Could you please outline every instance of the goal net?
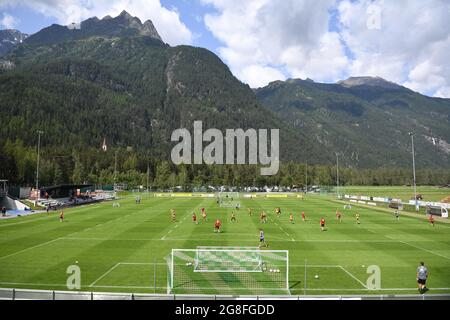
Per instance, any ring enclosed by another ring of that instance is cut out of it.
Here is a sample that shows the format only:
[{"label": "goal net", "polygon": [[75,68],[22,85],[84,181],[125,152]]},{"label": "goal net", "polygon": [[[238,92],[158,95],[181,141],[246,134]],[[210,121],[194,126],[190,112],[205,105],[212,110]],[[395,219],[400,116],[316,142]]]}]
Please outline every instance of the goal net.
[{"label": "goal net", "polygon": [[199,247],[195,249],[173,249],[167,259],[168,265],[168,293],[175,294],[235,294],[239,295],[268,294],[289,294],[289,285],[288,281],[289,269],[288,250],[262,250],[252,247]]},{"label": "goal net", "polygon": [[239,193],[237,192],[219,192],[217,196],[219,205],[221,207],[227,207],[229,208],[234,207],[232,208],[240,207]]}]

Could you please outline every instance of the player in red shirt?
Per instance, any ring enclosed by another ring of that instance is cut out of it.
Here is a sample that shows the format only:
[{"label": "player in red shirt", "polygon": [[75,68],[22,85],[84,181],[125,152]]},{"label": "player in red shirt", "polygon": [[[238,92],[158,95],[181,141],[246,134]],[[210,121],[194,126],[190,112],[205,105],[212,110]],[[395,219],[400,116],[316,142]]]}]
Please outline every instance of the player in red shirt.
[{"label": "player in red shirt", "polygon": [[215,227],[214,232],[216,232],[220,233],[221,222],[218,218],[215,222]]},{"label": "player in red shirt", "polygon": [[325,220],[323,217],[320,221],[321,230],[324,231],[325,229]]},{"label": "player in red shirt", "polygon": [[193,211],[192,220],[195,224],[198,224],[197,217],[195,213],[195,211],[194,213]]},{"label": "player in red shirt", "polygon": [[435,225],[435,221],[433,215],[430,215],[429,217],[429,221],[434,228]]},{"label": "player in red shirt", "polygon": [[306,216],[304,212],[301,213],[302,219],[302,221],[305,222],[306,220]]}]

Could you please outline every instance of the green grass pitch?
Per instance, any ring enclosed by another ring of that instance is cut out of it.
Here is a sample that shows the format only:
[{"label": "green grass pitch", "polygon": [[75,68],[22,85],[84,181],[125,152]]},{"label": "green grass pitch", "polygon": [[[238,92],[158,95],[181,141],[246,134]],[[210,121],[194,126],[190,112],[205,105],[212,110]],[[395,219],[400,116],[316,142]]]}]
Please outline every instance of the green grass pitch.
[{"label": "green grass pitch", "polygon": [[[193,249],[199,246],[258,246],[260,226],[264,229],[269,248],[275,250],[289,250],[289,279],[290,293],[294,295],[399,294],[417,293],[415,274],[419,262],[424,261],[429,269],[428,293],[450,293],[450,225],[439,221],[434,228],[422,217],[401,216],[399,221],[386,209],[354,207],[352,211],[343,210],[343,203],[326,196],[306,196],[305,200],[294,198],[271,198],[241,199],[241,208],[237,213],[238,223],[230,223],[231,209],[218,207],[215,198],[159,198],[144,194],[140,205],[135,204],[134,195],[128,194],[120,200],[121,207],[114,207],[108,202],[65,210],[66,220],[60,223],[56,212],[0,221],[0,287],[57,290],[66,290],[67,268],[78,261],[81,272],[82,291],[167,293],[167,266],[165,258],[173,248]],[[376,264],[381,270],[381,290],[368,290],[365,286],[368,278],[367,267]],[[223,221],[223,233],[213,233],[213,224],[216,217]],[[259,212],[264,209],[268,214],[268,224],[259,224]],[[327,231],[321,233],[319,221],[322,216],[327,220]],[[209,222],[202,224],[200,210],[206,208]],[[335,220],[335,211],[339,208],[343,214],[342,224]],[[236,289],[235,294],[252,294],[251,288]],[[355,209],[361,214],[361,224],[357,225],[353,216]],[[169,212],[172,207],[177,213],[177,221],[172,223]],[[196,226],[190,218],[194,210],[201,222]],[[282,215],[277,219],[274,207],[281,207]],[[295,218],[295,225],[288,222],[291,211]],[[306,212],[307,222],[301,220],[301,211]],[[251,218],[246,211],[249,207],[254,210]],[[219,294],[212,286],[208,293]]]}]

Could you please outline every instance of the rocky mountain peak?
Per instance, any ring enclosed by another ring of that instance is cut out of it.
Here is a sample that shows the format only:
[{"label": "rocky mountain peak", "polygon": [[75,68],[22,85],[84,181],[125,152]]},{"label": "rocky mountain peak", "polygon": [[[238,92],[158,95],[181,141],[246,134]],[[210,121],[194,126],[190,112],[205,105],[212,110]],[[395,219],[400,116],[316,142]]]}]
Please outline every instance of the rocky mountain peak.
[{"label": "rocky mountain peak", "polygon": [[363,85],[368,86],[378,87],[385,88],[398,88],[402,87],[395,83],[386,80],[380,77],[361,76],[359,77],[351,77],[345,80],[342,80],[336,83],[342,86],[350,88],[352,87],[363,86]]},{"label": "rocky mountain peak", "polygon": [[58,43],[70,40],[75,40],[87,38],[94,36],[107,37],[134,36],[132,35],[148,36],[161,41],[162,40],[152,22],[149,20],[144,23],[137,17],[134,17],[124,10],[118,16],[114,17],[106,16],[101,20],[96,17],[90,18],[79,23],[73,23],[67,26],[63,26],[55,24],[34,34],[27,39],[27,43],[32,44],[46,45]]},{"label": "rocky mountain peak", "polygon": [[0,30],[0,56],[7,54],[10,51],[16,46],[24,41],[28,36],[28,35],[23,33],[18,30],[14,29],[6,29],[4,30]]}]

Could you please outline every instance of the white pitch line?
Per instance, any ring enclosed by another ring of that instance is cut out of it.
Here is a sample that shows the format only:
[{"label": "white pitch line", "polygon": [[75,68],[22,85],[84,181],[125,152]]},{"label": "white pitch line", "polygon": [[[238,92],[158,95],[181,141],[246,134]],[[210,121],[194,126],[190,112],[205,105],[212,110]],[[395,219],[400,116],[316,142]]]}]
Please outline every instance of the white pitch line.
[{"label": "white pitch line", "polygon": [[[69,236],[84,232],[88,229],[92,229],[92,227],[88,227],[78,231],[74,232],[69,234],[64,237],[57,238],[40,244],[38,245],[27,248],[24,249],[14,253],[1,257],[0,256],[0,260],[11,257],[24,252],[52,243],[58,240],[61,240],[65,238],[68,238]],[[93,227],[95,228],[99,226],[100,225],[97,225]]]},{"label": "white pitch line", "polygon": [[[294,239],[293,242],[305,242],[332,243],[392,243],[397,241],[387,240],[331,240],[319,239],[315,240],[299,239]],[[182,238],[170,237],[163,240],[172,241],[190,241],[188,240],[195,241],[215,241],[218,239],[204,238]],[[270,242],[288,242],[293,241],[288,239],[282,239],[278,240],[273,237],[269,237],[271,238]],[[239,239],[239,241],[244,242],[254,242],[254,240]],[[163,239],[158,239],[161,240]]]},{"label": "white pitch line", "polygon": [[[340,266],[338,265],[307,265],[307,267],[312,268],[340,268]],[[302,267],[304,268],[305,267],[304,263],[303,265],[290,265],[290,267]]]},{"label": "white pitch line", "polygon": [[348,271],[343,267],[339,265],[340,270],[341,269],[351,277],[357,281],[359,283],[365,288],[368,289],[366,285],[357,278],[351,273]]},{"label": "white pitch line", "polygon": [[104,288],[109,289],[107,288],[114,289],[122,289],[120,288],[127,289],[163,289],[167,290],[167,287],[153,287],[147,286],[149,287],[143,286],[91,286],[94,288]]},{"label": "white pitch line", "polygon": [[274,220],[274,223],[278,226],[280,230],[286,234],[291,240],[293,242],[295,242],[296,241],[293,236],[292,236],[284,230],[281,226],[277,221],[272,219],[273,222]]},{"label": "white pitch line", "polygon": [[[24,286],[34,286],[53,287],[67,287],[67,284],[53,284],[33,283],[26,283],[6,282],[0,282],[0,285],[10,285],[19,286],[17,285]],[[153,288],[160,289],[167,289],[167,287],[157,287],[133,286],[115,286],[99,285],[96,285],[92,286],[88,286],[91,288],[110,288],[114,289],[114,288],[141,289],[155,289]],[[87,286],[81,286],[83,287],[81,288],[85,287]]]},{"label": "white pitch line", "polygon": [[42,243],[41,244],[26,248],[11,254],[4,256],[0,257],[0,260],[8,258],[19,254],[27,251],[30,250],[43,246],[47,245],[63,238],[58,238]]},{"label": "white pitch line", "polygon": [[[218,239],[204,238],[205,239],[199,238],[179,238],[173,237],[167,238],[166,234],[163,238],[113,238],[79,237],[63,237],[58,239],[62,240],[66,240],[105,241],[158,241],[162,240],[173,241],[186,241],[190,240],[195,241],[215,241]],[[281,237],[277,237],[271,236],[271,242],[310,242],[329,243],[327,242],[336,243],[388,243],[399,242],[395,240],[334,240],[318,239],[314,240],[302,239],[282,239]],[[247,239],[241,239],[238,241],[249,242],[254,242],[254,240]],[[244,234],[250,237],[252,235]],[[229,234],[236,234],[234,233],[226,233]]]},{"label": "white pitch line", "polygon": [[96,283],[102,279],[116,268],[121,264],[119,263],[118,263],[115,265],[102,275],[92,283],[88,286],[90,287],[93,287]]},{"label": "white pitch line", "polygon": [[172,227],[171,227],[167,233],[162,237],[158,240],[166,240],[166,238],[176,227],[177,229],[179,225],[184,222],[189,215],[187,214],[180,220],[181,221],[177,223]]},{"label": "white pitch line", "polygon": [[427,249],[417,246],[411,244],[404,241],[393,238],[389,236],[385,236],[388,238],[393,240],[415,248],[432,254],[446,259],[449,260],[450,260],[450,257],[445,256]]},{"label": "white pitch line", "polygon": [[[5,227],[23,224],[31,223],[43,220],[53,219],[57,216],[53,215],[45,215],[47,216],[42,216],[32,220],[23,221],[19,222],[10,223],[0,224],[0,227]],[[67,213],[72,213],[76,211],[81,211],[85,209],[92,209],[87,207],[82,207],[80,208],[76,208],[72,209]],[[37,213],[37,214],[41,214],[45,213],[45,211],[41,213]]]},{"label": "white pitch line", "polygon": [[[352,291],[356,292],[361,291],[368,291],[372,292],[383,291],[417,291],[417,288],[390,288],[370,289],[367,288],[361,289],[337,288],[336,289],[332,288],[307,288],[307,291]],[[450,288],[432,288],[433,291],[445,291],[450,290]],[[292,291],[304,291],[303,287],[298,289],[293,288],[295,289],[289,289]]]},{"label": "white pitch line", "polygon": [[[356,292],[361,291],[369,291],[373,292],[378,291],[417,291],[417,288],[382,288],[374,290],[370,289],[360,289],[338,288],[308,288],[307,291],[352,291]],[[90,288],[110,288],[115,289],[113,288],[121,289],[119,288],[136,289],[167,289],[167,287],[162,287],[156,286],[158,287],[134,286],[117,286],[99,285],[95,285]],[[13,285],[36,286],[63,287],[67,287],[67,284],[53,284],[31,283],[27,283],[5,282],[0,282],[0,285]],[[450,290],[450,288],[432,288],[433,291],[446,291]],[[295,288],[290,291],[302,291],[305,289],[295,289]],[[276,288],[277,291],[282,289]],[[210,288],[203,288],[206,289],[212,289]],[[246,288],[241,290],[247,290]]]},{"label": "white pitch line", "polygon": [[46,217],[41,217],[33,220],[29,220],[25,221],[11,223],[5,224],[0,224],[0,227],[6,227],[16,225],[25,224],[39,221],[49,219],[54,217],[44,216]]},{"label": "white pitch line", "polygon": [[0,285],[7,285],[18,286],[16,285],[25,286],[33,286],[58,287],[67,287],[67,284],[54,284],[36,283],[26,283],[8,282],[0,282]]},{"label": "white pitch line", "polygon": [[[123,265],[154,265],[154,263],[147,263],[141,262],[143,263],[137,262],[121,262],[118,264]],[[165,265],[167,264],[161,263],[159,264]]]}]

